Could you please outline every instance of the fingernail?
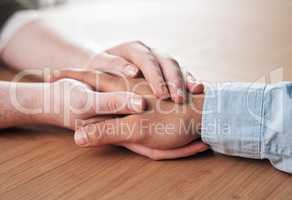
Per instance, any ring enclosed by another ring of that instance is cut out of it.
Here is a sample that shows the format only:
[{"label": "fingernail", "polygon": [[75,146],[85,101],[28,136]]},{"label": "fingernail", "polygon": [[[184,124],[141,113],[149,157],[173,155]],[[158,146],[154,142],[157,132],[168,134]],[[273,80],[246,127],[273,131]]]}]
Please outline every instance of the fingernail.
[{"label": "fingernail", "polygon": [[83,146],[87,144],[88,142],[88,138],[87,134],[83,131],[82,130],[78,130],[75,132],[74,139],[77,145]]},{"label": "fingernail", "polygon": [[132,98],[131,98],[128,104],[128,105],[130,109],[135,111],[136,112],[140,112],[144,111],[145,107],[145,100],[143,98],[139,97],[134,97]]},{"label": "fingernail", "polygon": [[131,65],[129,65],[125,67],[124,72],[126,75],[133,77],[137,75],[138,71],[139,70],[135,67]]}]

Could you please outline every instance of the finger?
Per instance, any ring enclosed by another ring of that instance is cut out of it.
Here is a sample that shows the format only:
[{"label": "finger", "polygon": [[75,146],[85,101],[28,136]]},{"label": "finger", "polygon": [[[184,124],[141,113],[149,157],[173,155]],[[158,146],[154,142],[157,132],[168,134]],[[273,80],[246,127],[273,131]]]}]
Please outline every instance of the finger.
[{"label": "finger", "polygon": [[177,61],[172,58],[165,56],[161,54],[156,51],[155,54],[159,61],[161,66],[162,71],[168,87],[172,100],[176,103],[182,103],[186,101],[185,84],[183,76],[183,74]]},{"label": "finger", "polygon": [[129,118],[118,118],[114,119],[110,119],[100,123],[92,124],[87,125],[80,129],[75,132],[74,139],[76,144],[83,147],[87,147],[98,146],[108,144],[117,144],[122,143],[137,142],[143,139],[143,135],[139,133],[139,127],[131,122]]},{"label": "finger", "polygon": [[[90,79],[93,79],[93,77],[92,76],[94,75],[94,80],[95,78],[96,80],[100,73],[102,72],[97,72],[94,70],[85,69],[77,68],[63,68],[65,69],[61,69],[55,70],[49,74],[48,75],[46,79],[48,82],[52,82],[65,78],[70,78],[78,80],[84,82],[87,80],[88,80],[87,74],[91,74],[92,73],[93,75],[90,76]],[[92,86],[94,85],[89,84]],[[90,82],[92,81],[88,81]]]},{"label": "finger", "polygon": [[193,94],[200,94],[204,93],[204,85],[195,79],[191,73],[190,72],[186,72],[185,78],[187,83],[186,82],[187,86],[187,89]]},{"label": "finger", "polygon": [[145,78],[148,82],[155,96],[156,96],[162,99],[165,99],[170,97],[170,95],[166,85],[165,84],[164,78],[161,69],[160,64],[155,56],[151,51],[150,48],[146,47],[143,43],[139,42],[131,42],[129,43],[123,44],[108,50],[107,51],[108,53],[122,57],[135,64],[142,72]]},{"label": "finger", "polygon": [[132,78],[137,76],[139,72],[139,70],[135,65],[130,63],[126,60],[121,57],[113,55],[106,53],[102,53],[97,55],[90,61],[89,66],[90,69],[96,69],[103,72],[109,73],[114,75],[121,76],[132,77]]},{"label": "finger", "polygon": [[113,92],[103,93],[93,92],[92,100],[94,101],[93,106],[94,104],[93,110],[96,114],[100,115],[100,114],[104,115],[105,114],[127,114],[140,113],[145,110],[146,105],[146,101],[140,96],[130,92]]},{"label": "finger", "polygon": [[81,81],[89,85],[98,91],[127,91],[127,79],[124,79],[120,77],[112,76],[108,74],[102,73],[95,70],[86,69],[66,68],[67,69],[56,70],[52,73],[50,75],[47,79],[51,82],[56,81],[65,78],[69,78]]},{"label": "finger", "polygon": [[134,152],[147,157],[154,160],[161,160],[174,159],[186,157],[191,156],[204,151],[208,149],[208,145],[205,144],[201,142],[196,142],[196,141],[183,147],[177,148],[176,149],[164,150],[152,149],[142,145],[138,144],[121,144],[121,146],[123,146]]}]

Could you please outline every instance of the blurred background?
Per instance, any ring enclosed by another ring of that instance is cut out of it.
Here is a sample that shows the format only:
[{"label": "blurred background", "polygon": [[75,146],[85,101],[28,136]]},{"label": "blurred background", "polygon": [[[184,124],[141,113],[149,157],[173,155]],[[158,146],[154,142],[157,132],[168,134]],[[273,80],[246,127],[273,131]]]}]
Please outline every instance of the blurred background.
[{"label": "blurred background", "polygon": [[209,0],[125,0],[36,0],[35,5],[41,8],[46,20],[49,20],[54,27],[60,29],[69,38],[98,51],[125,41],[140,40],[150,46],[167,52],[179,60],[180,64],[192,71],[199,79],[215,81],[246,81],[275,82],[283,80],[292,80],[292,0],[223,0],[219,1]]}]

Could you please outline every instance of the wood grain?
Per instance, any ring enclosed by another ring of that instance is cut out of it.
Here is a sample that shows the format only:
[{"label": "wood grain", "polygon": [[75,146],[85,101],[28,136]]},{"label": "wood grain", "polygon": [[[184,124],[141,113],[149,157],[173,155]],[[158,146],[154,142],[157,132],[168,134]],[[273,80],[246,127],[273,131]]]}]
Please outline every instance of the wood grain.
[{"label": "wood grain", "polygon": [[[139,156],[121,148],[109,146],[95,149],[80,149],[73,144],[72,132],[50,127],[33,127],[33,129],[17,129],[1,130],[0,135],[0,200],[49,199],[100,199],[184,199],[289,199],[292,195],[292,179],[290,175],[275,170],[269,162],[222,156],[208,152],[186,159],[158,162]],[[261,0],[246,1],[232,0],[214,1],[208,0],[202,1],[156,1],[99,1],[86,6],[68,6],[57,11],[46,11],[54,25],[75,38],[88,38],[99,44],[99,49],[127,40],[139,39],[152,46],[165,49],[177,58],[200,79],[214,81],[258,81],[274,82],[284,80],[291,80],[292,48],[291,38],[292,32],[292,13],[291,1]],[[1,71],[1,79],[9,80],[14,75],[7,71]]]}]

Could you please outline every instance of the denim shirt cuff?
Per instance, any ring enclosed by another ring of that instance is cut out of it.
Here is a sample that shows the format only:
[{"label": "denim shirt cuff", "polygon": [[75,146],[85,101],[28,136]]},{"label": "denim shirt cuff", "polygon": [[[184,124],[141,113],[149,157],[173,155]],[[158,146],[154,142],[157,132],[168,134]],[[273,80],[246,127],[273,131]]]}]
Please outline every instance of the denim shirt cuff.
[{"label": "denim shirt cuff", "polygon": [[261,145],[263,129],[263,105],[265,85],[261,84],[239,83],[217,83],[215,84],[207,84],[207,88],[205,92],[205,100],[203,109],[202,124],[202,132],[201,134],[203,142],[208,143],[213,151],[228,155],[259,159],[263,159],[261,149]]}]

